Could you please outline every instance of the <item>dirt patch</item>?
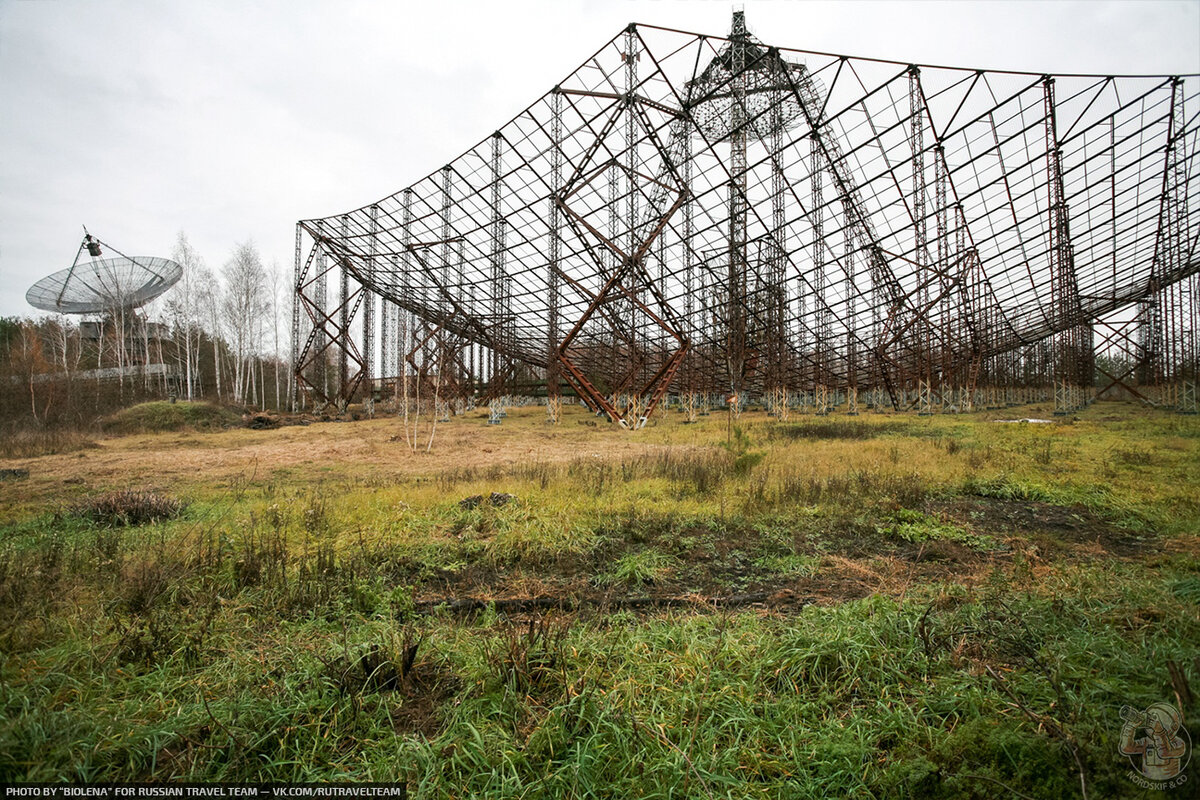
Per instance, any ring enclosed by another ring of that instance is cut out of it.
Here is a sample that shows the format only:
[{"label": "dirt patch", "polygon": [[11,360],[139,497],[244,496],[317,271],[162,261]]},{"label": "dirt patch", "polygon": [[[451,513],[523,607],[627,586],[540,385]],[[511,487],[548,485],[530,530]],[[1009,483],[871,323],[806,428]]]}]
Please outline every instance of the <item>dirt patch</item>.
[{"label": "dirt patch", "polygon": [[[541,563],[508,566],[475,564],[421,581],[418,602],[428,609],[444,602],[454,613],[470,612],[495,602],[497,610],[523,614],[541,610],[624,609],[648,611],[688,607],[701,611],[741,605],[789,613],[813,604],[836,604],[878,594],[901,599],[922,583],[980,584],[997,569],[1005,569],[1021,553],[1042,563],[1103,558],[1142,558],[1164,552],[1165,542],[1143,538],[1115,525],[1083,507],[1066,507],[1037,502],[968,497],[926,502],[922,512],[961,529],[965,537],[909,542],[887,533],[886,518],[860,520],[853,531],[843,531],[834,520],[798,524],[787,551],[781,551],[779,541],[767,543],[754,529],[736,524],[710,526],[695,524],[675,528],[667,521],[646,518],[613,524],[596,550]],[[666,557],[670,566],[650,579],[632,583],[603,582],[621,558],[651,550]]]},{"label": "dirt patch", "polygon": [[[998,566],[1009,564],[1019,548],[1004,542],[1018,537],[998,522],[984,531],[970,514],[979,510],[971,499],[960,507],[945,503],[928,511],[974,534],[992,533],[991,540],[978,536],[982,545],[942,538],[913,543],[888,534],[882,522],[861,521],[852,533],[841,530],[834,519],[827,530],[821,522],[799,522],[792,537],[766,540],[759,531],[738,523],[673,525],[668,519],[650,518],[617,521],[605,530],[595,550],[532,563],[504,565],[482,561],[431,574],[419,564],[403,564],[396,577],[418,587],[416,603],[427,612],[442,604],[452,613],[468,613],[492,604],[502,613],[529,613],[541,610],[623,609],[640,610],[692,607],[699,610],[745,605],[783,611],[796,610],[810,604],[834,604],[877,594],[903,598],[915,585],[933,582],[977,583]],[[642,555],[651,566],[635,577],[617,570],[628,558],[637,564]]]},{"label": "dirt patch", "polygon": [[876,593],[880,586],[860,574],[834,569],[825,573],[791,581],[772,594],[771,608],[780,611],[798,611],[808,604],[831,605],[864,598]]},{"label": "dirt patch", "polygon": [[1115,525],[1082,506],[1059,506],[1041,502],[968,497],[928,503],[929,510],[938,513],[975,532],[998,537],[1016,537],[1029,540],[1043,548],[1066,555],[1096,554],[1130,558],[1154,554],[1160,550],[1161,544],[1154,539],[1139,536]]},{"label": "dirt patch", "polygon": [[791,614],[811,605],[833,605],[878,594],[901,599],[917,584],[935,581],[956,581],[968,586],[980,582],[995,564],[1012,558],[1009,551],[984,556],[954,543],[929,543],[934,546],[913,546],[900,556],[889,555],[855,559],[837,555],[824,558],[815,574],[803,577],[757,573],[739,572],[731,568],[714,570],[702,590],[688,589],[689,583],[674,578],[638,587],[601,587],[584,575],[553,575],[542,569],[535,580],[515,571],[467,568],[457,573],[446,573],[425,584],[415,601],[417,613],[473,614],[489,607],[508,617],[552,611],[608,613],[619,610],[652,613],[674,609],[688,609],[699,613],[740,608],[755,608]]}]

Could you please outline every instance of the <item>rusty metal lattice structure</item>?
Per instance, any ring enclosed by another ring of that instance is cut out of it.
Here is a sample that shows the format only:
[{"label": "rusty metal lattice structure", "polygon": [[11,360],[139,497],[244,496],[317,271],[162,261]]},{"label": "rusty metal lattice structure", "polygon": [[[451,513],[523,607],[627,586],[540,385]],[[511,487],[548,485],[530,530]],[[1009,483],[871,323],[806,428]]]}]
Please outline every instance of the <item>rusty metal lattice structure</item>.
[{"label": "rusty metal lattice structure", "polygon": [[[463,405],[515,397],[572,395],[615,422],[638,428],[667,397],[686,410],[760,403],[774,415],[885,407],[931,414],[1045,399],[1069,414],[1102,390],[1122,389],[1148,403],[1195,412],[1200,330],[1200,168],[1197,77],[1055,75],[915,65],[769,46],[751,34],[738,11],[728,37],[631,24],[532,105],[461,156],[409,187],[354,211],[297,223],[293,356],[300,403],[339,405],[379,395],[418,372]],[[327,298],[330,275],[338,279],[337,299]]]}]

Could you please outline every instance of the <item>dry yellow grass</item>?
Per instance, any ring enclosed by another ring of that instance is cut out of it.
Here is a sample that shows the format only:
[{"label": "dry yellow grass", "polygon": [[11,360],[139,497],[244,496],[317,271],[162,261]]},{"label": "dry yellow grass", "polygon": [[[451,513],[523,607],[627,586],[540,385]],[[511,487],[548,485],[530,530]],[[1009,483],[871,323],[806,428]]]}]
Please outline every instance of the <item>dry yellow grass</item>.
[{"label": "dry yellow grass", "polygon": [[145,486],[180,489],[199,484],[212,485],[235,479],[266,478],[283,469],[291,478],[352,476],[433,474],[447,469],[503,467],[522,462],[558,462],[590,457],[611,460],[661,446],[607,424],[593,424],[594,418],[581,408],[571,408],[560,426],[546,425],[543,407],[514,408],[501,426],[486,426],[486,411],[478,411],[439,425],[431,452],[412,452],[405,442],[402,421],[392,416],[347,423],[319,423],[268,430],[235,429],[211,433],[190,432],[137,435],[100,439],[96,448],[75,453],[16,459],[0,459],[0,468],[28,468],[31,477],[18,483],[0,484],[0,508],[72,495],[84,488],[90,490]]}]

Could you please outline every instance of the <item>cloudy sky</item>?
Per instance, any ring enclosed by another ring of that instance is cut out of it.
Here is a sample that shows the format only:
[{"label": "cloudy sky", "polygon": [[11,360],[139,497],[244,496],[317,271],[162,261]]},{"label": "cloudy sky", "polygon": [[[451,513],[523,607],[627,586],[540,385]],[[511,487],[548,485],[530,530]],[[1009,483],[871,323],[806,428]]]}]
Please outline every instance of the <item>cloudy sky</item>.
[{"label": "cloudy sky", "polygon": [[[0,0],[0,316],[34,314],[23,298],[32,281],[70,264],[82,235],[81,224],[130,255],[169,255],[178,232],[183,230],[211,268],[220,268],[238,242],[254,240],[266,261],[292,267],[295,221],[358,208],[413,183],[471,146],[540,96],[631,21],[712,34],[727,33],[733,3],[715,0],[506,0],[401,2],[177,0]],[[1180,74],[1200,72],[1200,0],[1092,2],[907,2],[750,0],[744,4],[750,29],[762,40],[790,47],[911,62],[1047,72]]]}]

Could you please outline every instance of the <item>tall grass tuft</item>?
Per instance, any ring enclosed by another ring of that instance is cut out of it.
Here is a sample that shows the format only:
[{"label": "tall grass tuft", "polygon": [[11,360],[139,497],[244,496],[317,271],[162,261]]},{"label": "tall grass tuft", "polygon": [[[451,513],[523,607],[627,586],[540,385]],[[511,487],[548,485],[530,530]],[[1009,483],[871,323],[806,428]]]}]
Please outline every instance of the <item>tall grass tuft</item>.
[{"label": "tall grass tuft", "polygon": [[180,515],[184,507],[182,501],[150,491],[120,490],[106,493],[82,500],[69,508],[69,514],[106,526],[137,526],[174,518]]}]

